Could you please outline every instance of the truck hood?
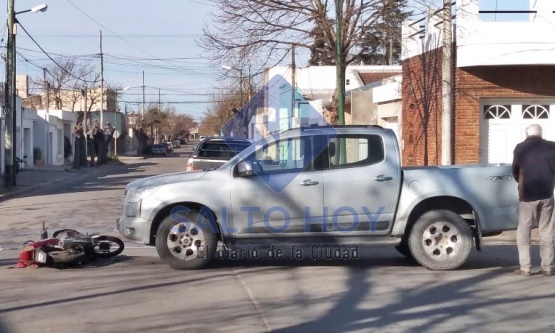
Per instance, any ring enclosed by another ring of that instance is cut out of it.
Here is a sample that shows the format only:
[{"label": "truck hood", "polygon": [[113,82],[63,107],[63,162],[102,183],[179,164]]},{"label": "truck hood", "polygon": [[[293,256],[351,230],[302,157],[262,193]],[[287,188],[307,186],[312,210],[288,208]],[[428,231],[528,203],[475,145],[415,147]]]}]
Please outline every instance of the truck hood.
[{"label": "truck hood", "polygon": [[170,183],[174,183],[183,182],[194,180],[201,178],[205,175],[207,171],[200,171],[196,172],[181,172],[177,173],[165,174],[154,176],[144,178],[136,180],[132,182],[127,185],[126,190],[141,188],[147,187],[160,186]]}]

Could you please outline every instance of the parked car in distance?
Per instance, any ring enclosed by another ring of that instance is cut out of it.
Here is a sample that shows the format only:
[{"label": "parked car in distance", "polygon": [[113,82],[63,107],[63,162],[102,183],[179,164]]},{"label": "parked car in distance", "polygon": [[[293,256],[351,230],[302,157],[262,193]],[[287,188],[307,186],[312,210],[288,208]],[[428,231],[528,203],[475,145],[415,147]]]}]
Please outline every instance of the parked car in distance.
[{"label": "parked car in distance", "polygon": [[180,140],[175,140],[171,143],[173,143],[174,148],[181,148],[181,144]]},{"label": "parked car in distance", "polygon": [[160,155],[167,156],[168,154],[167,149],[167,145],[165,144],[153,144],[151,148],[151,155],[153,156]]},{"label": "parked car in distance", "polygon": [[181,138],[183,139],[179,139],[180,144],[183,145],[187,144],[188,143],[188,139],[186,138]]},{"label": "parked car in distance", "polygon": [[237,154],[252,144],[251,140],[245,138],[229,137],[207,137],[198,143],[195,147],[191,156],[188,161],[186,171],[194,171],[212,169],[218,168]]},{"label": "parked car in distance", "polygon": [[201,141],[205,139],[206,138],[208,137],[206,136],[200,136],[199,139],[199,141]]}]

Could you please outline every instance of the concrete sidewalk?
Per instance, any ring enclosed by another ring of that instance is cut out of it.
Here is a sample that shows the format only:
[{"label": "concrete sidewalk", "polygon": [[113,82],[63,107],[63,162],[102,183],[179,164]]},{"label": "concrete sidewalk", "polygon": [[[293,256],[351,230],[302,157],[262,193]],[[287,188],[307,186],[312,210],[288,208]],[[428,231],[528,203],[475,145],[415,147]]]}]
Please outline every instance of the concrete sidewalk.
[{"label": "concrete sidewalk", "polygon": [[32,169],[22,170],[17,176],[16,183],[16,187],[10,189],[0,188],[0,202],[41,188],[49,186],[53,184],[66,182],[93,174],[99,174],[107,171],[111,168],[120,166],[131,160],[142,159],[142,157],[126,156],[118,156],[119,161],[115,160],[111,160],[108,164],[92,167],[85,167],[78,169],[74,169],[72,165],[50,166],[36,167]]}]

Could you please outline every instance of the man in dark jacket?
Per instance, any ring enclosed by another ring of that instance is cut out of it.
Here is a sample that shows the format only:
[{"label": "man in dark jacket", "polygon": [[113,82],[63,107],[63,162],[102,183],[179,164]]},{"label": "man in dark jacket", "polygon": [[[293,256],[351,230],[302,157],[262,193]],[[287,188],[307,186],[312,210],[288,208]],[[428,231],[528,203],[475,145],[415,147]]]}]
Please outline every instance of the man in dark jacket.
[{"label": "man in dark jacket", "polygon": [[552,218],[554,207],[555,165],[555,142],[547,141],[542,138],[542,129],[540,125],[534,124],[526,128],[526,139],[515,147],[512,169],[514,179],[518,181],[519,202],[519,223],[517,229],[516,236],[520,268],[515,270],[515,274],[527,276],[532,275],[531,269],[530,242],[532,229],[536,224],[539,230],[540,242],[541,273],[546,276],[553,275],[554,253],[554,228]]}]

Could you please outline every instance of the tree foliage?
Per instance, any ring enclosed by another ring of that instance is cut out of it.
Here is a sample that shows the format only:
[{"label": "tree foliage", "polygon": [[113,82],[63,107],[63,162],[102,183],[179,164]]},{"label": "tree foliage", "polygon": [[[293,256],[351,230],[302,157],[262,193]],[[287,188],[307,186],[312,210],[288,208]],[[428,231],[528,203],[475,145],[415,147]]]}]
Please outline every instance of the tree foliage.
[{"label": "tree foliage", "polygon": [[401,33],[402,23],[412,14],[406,10],[407,6],[407,0],[384,0],[383,9],[380,16],[375,25],[371,26],[362,38],[361,44],[362,51],[355,61],[370,65],[392,65],[400,62],[402,44],[401,43],[402,38]]},{"label": "tree foliage", "polygon": [[222,88],[217,90],[211,97],[212,101],[211,106],[205,113],[199,128],[199,135],[217,135],[226,123],[233,117],[234,113],[237,109],[237,102],[240,97],[238,94],[229,88]]},{"label": "tree foliage", "polygon": [[341,51],[339,55],[344,72],[346,65],[360,58],[368,49],[361,46],[371,28],[378,24],[388,3],[397,3],[392,0],[338,0],[334,2],[326,0],[214,0],[215,8],[211,25],[204,28],[203,36],[200,40],[200,45],[209,51],[212,61],[219,65],[229,62],[236,64],[257,64],[260,69],[277,65],[291,52],[292,45],[308,50],[312,49],[320,55],[321,64],[337,57],[335,21],[336,4],[340,13]]},{"label": "tree foliage", "polygon": [[158,137],[158,140],[166,136],[172,139],[177,139],[177,138],[189,135],[190,129],[196,127],[197,124],[190,115],[182,114],[177,114],[174,107],[160,108],[158,104],[152,104],[147,107],[141,122],[141,125],[145,132]]}]

